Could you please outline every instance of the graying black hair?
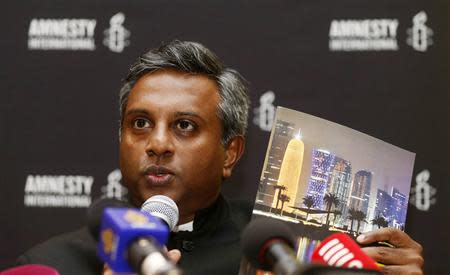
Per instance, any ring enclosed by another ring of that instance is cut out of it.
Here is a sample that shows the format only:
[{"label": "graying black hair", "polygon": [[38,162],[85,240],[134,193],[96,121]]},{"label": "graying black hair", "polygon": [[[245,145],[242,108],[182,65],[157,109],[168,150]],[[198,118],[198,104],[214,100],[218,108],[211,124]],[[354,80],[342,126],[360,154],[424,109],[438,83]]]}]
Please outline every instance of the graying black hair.
[{"label": "graying black hair", "polygon": [[174,69],[182,72],[205,75],[216,82],[219,88],[219,94],[220,100],[218,108],[218,116],[222,123],[222,136],[221,141],[223,145],[227,145],[233,137],[240,135],[245,136],[247,126],[248,112],[250,101],[248,95],[247,81],[236,71],[225,66],[221,60],[211,51],[199,43],[195,42],[181,41],[175,40],[151,50],[140,56],[137,61],[133,64],[122,88],[120,91],[120,131],[122,130],[122,126],[129,93],[137,81],[144,75],[158,70],[167,69]]}]

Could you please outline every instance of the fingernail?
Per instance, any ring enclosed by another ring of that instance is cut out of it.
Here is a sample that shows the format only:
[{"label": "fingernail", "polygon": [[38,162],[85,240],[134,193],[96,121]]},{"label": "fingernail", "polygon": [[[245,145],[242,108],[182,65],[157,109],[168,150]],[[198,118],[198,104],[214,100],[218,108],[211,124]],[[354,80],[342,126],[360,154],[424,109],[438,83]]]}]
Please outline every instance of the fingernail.
[{"label": "fingernail", "polygon": [[362,234],[358,236],[357,239],[358,242],[362,242],[366,239],[366,235]]}]

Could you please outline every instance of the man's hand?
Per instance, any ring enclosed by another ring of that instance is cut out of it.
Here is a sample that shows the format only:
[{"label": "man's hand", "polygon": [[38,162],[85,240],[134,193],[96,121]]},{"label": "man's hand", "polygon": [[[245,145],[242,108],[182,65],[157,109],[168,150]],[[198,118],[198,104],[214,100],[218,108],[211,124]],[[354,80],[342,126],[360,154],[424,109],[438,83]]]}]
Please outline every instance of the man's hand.
[{"label": "man's hand", "polygon": [[[164,247],[164,249],[170,261],[171,261],[175,264],[177,264],[181,257],[181,253],[178,249],[174,249],[169,251],[168,252],[166,247]],[[115,275],[115,273],[111,270],[107,264],[105,264],[103,270],[102,275]]]},{"label": "man's hand", "polygon": [[181,257],[181,253],[180,250],[176,249],[172,249],[174,250],[167,251],[167,255],[170,260],[175,264],[177,264]]},{"label": "man's hand", "polygon": [[423,275],[423,268],[424,260],[422,254],[422,246],[409,237],[405,232],[392,228],[384,228],[365,233],[358,236],[357,241],[362,245],[367,245],[379,242],[386,242],[392,245],[393,247],[376,246],[366,247],[362,248],[365,253],[379,263],[384,264],[383,273],[391,275],[398,274]]}]

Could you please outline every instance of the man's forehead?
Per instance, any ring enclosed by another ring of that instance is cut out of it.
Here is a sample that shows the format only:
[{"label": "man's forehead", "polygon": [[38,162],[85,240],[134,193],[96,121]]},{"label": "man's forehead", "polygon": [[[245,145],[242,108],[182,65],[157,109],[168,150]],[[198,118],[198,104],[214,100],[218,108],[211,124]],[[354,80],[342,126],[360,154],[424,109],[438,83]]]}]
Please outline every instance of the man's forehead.
[{"label": "man's forehead", "polygon": [[211,111],[216,113],[219,100],[219,96],[217,84],[205,75],[194,75],[173,70],[165,70],[151,73],[143,76],[136,82],[129,95],[126,114],[130,112],[142,111],[150,108],[153,109],[168,110],[179,113],[191,113],[199,115],[206,114]]},{"label": "man's forehead", "polygon": [[144,79],[149,79],[153,81],[147,81],[149,85],[161,82],[165,80],[170,81],[177,80],[174,84],[183,85],[192,85],[196,83],[208,83],[214,86],[218,89],[218,86],[215,79],[207,74],[186,72],[171,68],[164,68],[156,70],[144,74],[137,79],[134,86],[139,82],[140,82]]},{"label": "man's forehead", "polygon": [[173,90],[180,92],[188,91],[198,93],[209,94],[212,96],[218,94],[218,86],[215,80],[203,74],[193,74],[171,69],[164,69],[145,74],[138,79],[131,90],[141,89],[153,91],[163,89],[165,93]]}]

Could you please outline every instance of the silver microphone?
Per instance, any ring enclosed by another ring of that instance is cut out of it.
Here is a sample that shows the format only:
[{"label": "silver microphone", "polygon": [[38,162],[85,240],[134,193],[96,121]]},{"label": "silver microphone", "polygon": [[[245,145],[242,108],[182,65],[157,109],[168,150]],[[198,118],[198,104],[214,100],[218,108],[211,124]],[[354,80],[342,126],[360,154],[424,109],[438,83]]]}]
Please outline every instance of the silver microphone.
[{"label": "silver microphone", "polygon": [[171,232],[178,223],[179,215],[179,211],[177,206],[175,202],[170,198],[166,196],[162,195],[155,195],[146,200],[141,207],[141,211],[152,215],[162,220],[167,224]]},{"label": "silver microphone", "polygon": [[[140,250],[147,251],[145,256],[140,265],[140,274],[149,275],[179,275],[183,272],[175,266],[167,257],[154,247],[151,241],[143,239],[136,243],[136,247]],[[178,207],[172,199],[166,196],[161,195],[157,195],[151,197],[145,201],[141,207],[141,211],[158,218],[166,223],[171,232],[178,223],[179,215]]]}]

